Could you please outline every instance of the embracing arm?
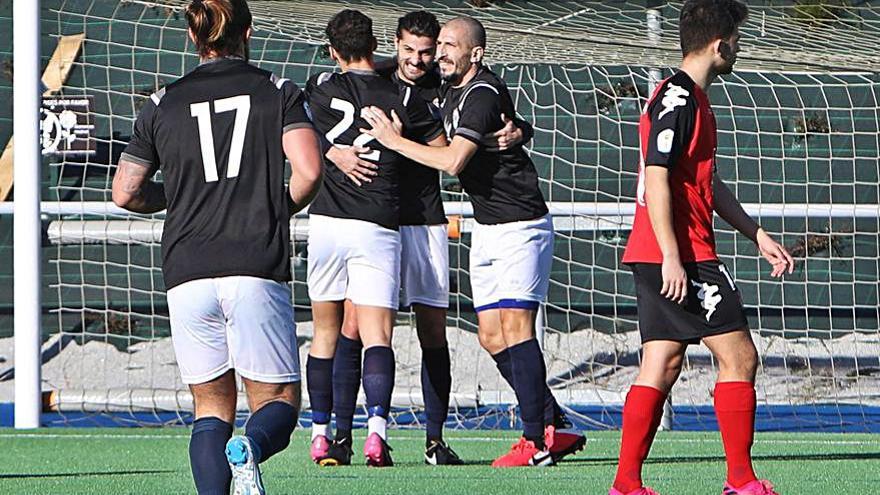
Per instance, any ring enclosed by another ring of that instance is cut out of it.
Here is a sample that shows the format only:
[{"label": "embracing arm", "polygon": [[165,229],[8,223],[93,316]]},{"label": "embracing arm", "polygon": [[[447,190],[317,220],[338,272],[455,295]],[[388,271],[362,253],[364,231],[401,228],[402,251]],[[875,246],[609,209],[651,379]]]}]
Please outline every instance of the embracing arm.
[{"label": "embracing arm", "polygon": [[166,209],[166,201],[163,184],[152,181],[155,170],[154,166],[136,163],[127,159],[123,156],[118,163],[112,186],[112,200],[117,206],[133,212],[147,214],[157,212]]},{"label": "embracing arm", "polygon": [[382,110],[375,107],[367,107],[361,114],[373,129],[361,129],[360,132],[368,133],[386,147],[401,154],[414,161],[454,176],[458,175],[466,166],[478,149],[478,145],[472,141],[459,136],[454,137],[448,146],[442,146],[446,139],[444,135],[438,136],[426,145],[420,144],[402,137],[400,120],[393,110],[390,120]]}]

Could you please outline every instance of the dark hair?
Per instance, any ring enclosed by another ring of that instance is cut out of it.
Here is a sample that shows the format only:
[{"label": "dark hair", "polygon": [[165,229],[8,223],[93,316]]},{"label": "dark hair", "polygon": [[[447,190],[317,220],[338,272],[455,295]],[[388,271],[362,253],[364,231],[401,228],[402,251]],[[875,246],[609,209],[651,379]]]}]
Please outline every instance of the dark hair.
[{"label": "dark hair", "polygon": [[252,22],[252,16],[248,6],[246,0],[194,0],[184,9],[189,28],[194,33],[199,54],[204,57],[213,51],[221,56],[236,54],[245,54],[247,41],[245,35]]},{"label": "dark hair", "polygon": [[438,20],[432,13],[423,10],[411,12],[398,19],[396,35],[399,40],[402,36],[404,30],[413,35],[420,37],[428,37],[435,40],[439,37],[440,27]]},{"label": "dark hair", "polygon": [[332,17],[326,28],[326,34],[331,45],[345,61],[359,60],[369,58],[375,49],[376,41],[372,29],[372,20],[362,13],[356,10],[347,9],[341,11]]},{"label": "dark hair", "polygon": [[746,5],[736,0],[689,0],[682,6],[679,22],[679,32],[681,49],[684,56],[694,52],[699,51],[716,40],[729,38],[737,28],[746,18],[748,14],[748,9]]},{"label": "dark hair", "polygon": [[486,48],[486,31],[482,23],[473,17],[467,16],[459,16],[448,21],[447,24],[460,23],[466,26],[471,47],[477,47]]}]

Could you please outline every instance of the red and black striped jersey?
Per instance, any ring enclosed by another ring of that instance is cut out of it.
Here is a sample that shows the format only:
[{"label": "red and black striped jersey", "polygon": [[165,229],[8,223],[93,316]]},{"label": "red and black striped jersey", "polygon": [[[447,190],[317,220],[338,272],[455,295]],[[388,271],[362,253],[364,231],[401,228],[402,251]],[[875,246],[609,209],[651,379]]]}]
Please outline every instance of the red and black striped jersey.
[{"label": "red and black striped jersey", "polygon": [[662,263],[663,257],[651,224],[646,203],[645,166],[663,166],[668,167],[674,229],[682,263],[717,260],[713,227],[714,202],[712,181],[715,170],[715,156],[717,144],[716,121],[707,96],[684,71],[680,71],[658,85],[641,116],[639,125],[641,148],[641,157],[634,224],[623,258],[623,263]]}]

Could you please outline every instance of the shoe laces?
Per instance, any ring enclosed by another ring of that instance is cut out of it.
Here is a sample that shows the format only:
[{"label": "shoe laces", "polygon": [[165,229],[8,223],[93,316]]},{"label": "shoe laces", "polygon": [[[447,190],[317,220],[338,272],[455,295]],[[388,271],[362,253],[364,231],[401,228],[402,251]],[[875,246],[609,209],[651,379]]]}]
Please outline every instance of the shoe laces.
[{"label": "shoe laces", "polygon": [[524,452],[528,449],[536,449],[534,442],[528,440],[524,437],[521,437],[517,443],[513,445],[511,451],[514,452]]},{"label": "shoe laces", "polygon": [[763,494],[761,495],[776,495],[778,494],[774,491],[774,487],[772,484],[769,480],[758,480],[761,485],[763,489]]}]

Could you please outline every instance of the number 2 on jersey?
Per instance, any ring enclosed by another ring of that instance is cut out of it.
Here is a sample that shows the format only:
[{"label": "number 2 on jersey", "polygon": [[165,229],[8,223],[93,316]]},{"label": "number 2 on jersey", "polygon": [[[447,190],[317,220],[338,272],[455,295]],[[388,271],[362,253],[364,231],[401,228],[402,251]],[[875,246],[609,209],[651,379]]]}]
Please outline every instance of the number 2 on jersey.
[{"label": "number 2 on jersey", "polygon": [[[236,111],[231,143],[227,166],[226,178],[233,178],[239,175],[241,161],[251,103],[249,94],[214,100],[214,113]],[[213,182],[218,181],[218,173],[211,121],[211,101],[190,104],[191,116],[197,119],[201,151],[206,182]]]},{"label": "number 2 on jersey", "polygon": [[[330,105],[332,109],[342,111],[343,115],[342,120],[338,123],[325,134],[327,140],[338,147],[344,148],[349,146],[336,143],[335,140],[349,128],[355,122],[355,108],[353,104],[345,100],[337,98],[331,98]],[[354,141],[352,145],[362,147],[374,139],[371,135],[361,133]],[[377,162],[380,158],[380,150],[374,150],[369,153],[360,155],[360,158]]]}]

